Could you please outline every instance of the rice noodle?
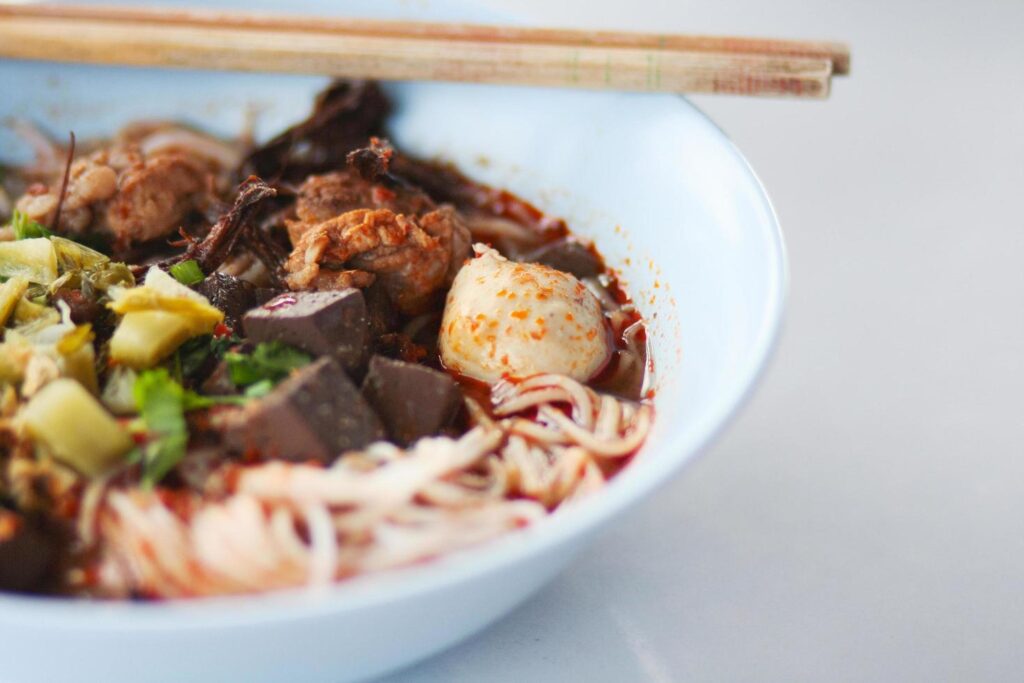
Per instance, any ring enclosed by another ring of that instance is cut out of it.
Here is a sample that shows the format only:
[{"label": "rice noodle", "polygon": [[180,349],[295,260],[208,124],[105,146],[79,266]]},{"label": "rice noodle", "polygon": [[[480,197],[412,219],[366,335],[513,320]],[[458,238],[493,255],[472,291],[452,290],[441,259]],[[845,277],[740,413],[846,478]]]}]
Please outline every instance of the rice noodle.
[{"label": "rice noodle", "polygon": [[604,310],[609,313],[613,313],[620,310],[621,306],[610,293],[604,283],[597,277],[582,278],[582,282],[600,301]]},{"label": "rice noodle", "polygon": [[[532,422],[521,420],[503,421],[503,425],[516,433],[549,443],[569,443],[583,448],[596,457],[615,458],[626,456],[636,451],[645,439],[651,423],[651,406],[619,400],[609,395],[599,395],[591,389],[565,376],[548,374],[536,376],[510,388],[501,387],[495,394],[495,413],[500,416],[522,411],[528,408],[537,408],[539,420]],[[568,417],[557,405],[568,405],[571,413]]]},{"label": "rice noodle", "polygon": [[99,477],[90,482],[85,489],[81,499],[80,510],[76,521],[78,538],[84,547],[89,548],[96,543],[98,531],[98,516],[106,494],[109,481],[108,477]]},{"label": "rice noodle", "polygon": [[520,382],[500,384],[491,392],[496,420],[471,399],[465,400],[475,426],[460,438],[434,437],[421,439],[406,450],[381,441],[338,458],[330,468],[279,461],[239,468],[226,497],[213,503],[197,494],[187,494],[172,508],[153,492],[108,490],[100,484],[90,489],[88,519],[96,519],[102,541],[101,592],[112,596],[135,592],[162,597],[177,597],[256,592],[275,588],[324,585],[345,577],[408,565],[477,544],[532,523],[605,485],[601,460],[621,458],[637,450],[651,424],[651,407],[599,394],[580,383],[560,375],[538,375]]},{"label": "rice noodle", "polygon": [[534,246],[539,240],[537,232],[533,229],[511,219],[480,213],[465,213],[464,219],[475,241],[502,239],[510,240],[523,245]]}]

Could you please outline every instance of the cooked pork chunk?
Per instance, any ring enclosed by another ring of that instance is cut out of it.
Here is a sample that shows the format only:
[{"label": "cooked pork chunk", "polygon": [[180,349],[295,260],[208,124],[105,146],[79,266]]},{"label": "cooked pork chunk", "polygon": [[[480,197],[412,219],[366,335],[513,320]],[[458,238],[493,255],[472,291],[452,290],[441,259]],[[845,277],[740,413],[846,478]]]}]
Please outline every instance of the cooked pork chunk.
[{"label": "cooked pork chunk", "polygon": [[458,269],[469,255],[470,235],[457,211],[449,205],[438,206],[422,191],[389,174],[388,165],[393,151],[385,140],[371,139],[371,145],[348,154],[348,169],[308,178],[300,188],[295,207],[295,218],[286,223],[294,249],[285,266],[289,286],[293,289],[331,289],[369,286],[378,278],[394,304],[404,313],[415,314],[424,310],[434,293],[450,283]]},{"label": "cooked pork chunk", "polygon": [[[196,151],[189,148],[207,139],[194,132],[161,127],[150,136],[120,141],[76,160],[71,166],[66,194],[61,208],[59,231],[75,234],[102,234],[113,238],[116,245],[125,246],[158,238],[173,233],[192,211],[208,202],[217,175],[222,169],[212,152],[213,143]],[[48,185],[36,184],[18,201],[17,208],[44,225],[52,225],[57,212],[62,178],[57,176]]]},{"label": "cooked pork chunk", "polygon": [[443,206],[418,217],[397,213],[388,209],[355,209],[305,230],[299,238],[285,268],[288,273],[287,282],[292,289],[332,289],[369,286],[376,278],[380,279],[392,300],[403,312],[411,314],[420,312],[433,294],[449,281],[468,253],[468,232],[451,207]]},{"label": "cooked pork chunk", "polygon": [[297,218],[288,222],[289,235],[294,245],[306,230],[349,211],[362,208],[369,209],[387,209],[397,213],[413,215],[427,212],[435,208],[434,203],[420,190],[401,186],[391,187],[366,180],[358,173],[352,170],[344,170],[310,177],[300,187],[295,209]]}]

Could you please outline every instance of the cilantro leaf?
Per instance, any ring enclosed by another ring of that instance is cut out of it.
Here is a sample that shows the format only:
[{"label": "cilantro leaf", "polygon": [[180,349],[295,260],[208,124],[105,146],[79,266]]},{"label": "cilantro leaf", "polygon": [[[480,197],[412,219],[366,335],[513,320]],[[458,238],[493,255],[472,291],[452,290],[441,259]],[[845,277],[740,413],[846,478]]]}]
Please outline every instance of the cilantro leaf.
[{"label": "cilantro leaf", "polygon": [[138,375],[133,388],[133,396],[147,440],[140,448],[143,486],[152,488],[185,457],[189,436],[185,415],[188,411],[208,408],[217,405],[241,405],[252,399],[264,396],[293,370],[312,362],[309,355],[281,343],[261,343],[249,354],[225,351],[237,339],[204,337],[192,341],[182,348],[175,361],[177,375],[186,377],[204,363],[210,354],[225,357],[233,384],[246,388],[242,396],[204,396],[185,388],[163,367],[144,371]]},{"label": "cilantro leaf", "polygon": [[185,390],[170,377],[166,369],[162,368],[141,373],[135,383],[133,390],[135,402],[149,439],[142,449],[143,485],[150,488],[163,478],[185,455],[188,439],[188,431],[185,419]]},{"label": "cilantro leaf", "polygon": [[186,453],[189,437],[185,413],[192,410],[202,409],[221,404],[242,404],[248,398],[237,396],[203,396],[185,388],[171,377],[166,367],[143,371],[134,382],[133,393],[141,424],[149,438],[141,448],[142,484],[150,489],[181,461]]},{"label": "cilantro leaf", "polygon": [[228,368],[230,380],[237,386],[246,387],[264,382],[275,384],[284,379],[294,370],[310,363],[312,359],[308,354],[279,342],[267,342],[258,344],[251,354],[229,352],[224,355]]}]

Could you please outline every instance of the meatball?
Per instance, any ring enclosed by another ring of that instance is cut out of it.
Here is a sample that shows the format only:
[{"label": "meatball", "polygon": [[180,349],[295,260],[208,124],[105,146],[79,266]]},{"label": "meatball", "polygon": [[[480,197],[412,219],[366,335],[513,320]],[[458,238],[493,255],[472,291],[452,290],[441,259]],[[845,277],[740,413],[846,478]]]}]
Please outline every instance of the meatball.
[{"label": "meatball", "polygon": [[478,244],[473,247],[478,255],[459,271],[448,295],[441,326],[440,347],[443,363],[452,371],[486,382],[494,382],[504,378],[520,378],[539,373],[558,373],[583,381],[594,376],[608,362],[612,349],[610,334],[598,299],[573,275],[543,265],[508,261],[493,249]]}]

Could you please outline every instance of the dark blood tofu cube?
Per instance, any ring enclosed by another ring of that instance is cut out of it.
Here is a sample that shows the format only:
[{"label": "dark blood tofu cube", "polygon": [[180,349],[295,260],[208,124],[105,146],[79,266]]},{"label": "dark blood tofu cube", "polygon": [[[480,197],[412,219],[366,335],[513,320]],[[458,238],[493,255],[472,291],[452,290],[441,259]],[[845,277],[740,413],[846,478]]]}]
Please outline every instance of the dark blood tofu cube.
[{"label": "dark blood tofu cube", "polygon": [[243,318],[244,333],[251,341],[260,342],[279,341],[306,351],[316,356],[332,356],[349,372],[361,367],[367,354],[369,331],[365,301],[362,293],[357,288],[334,291],[285,293],[250,311]]},{"label": "dark blood tofu cube", "polygon": [[601,264],[597,257],[584,245],[573,240],[561,239],[545,245],[526,255],[522,260],[528,262],[539,263],[571,274],[579,278],[596,277],[601,271]]},{"label": "dark blood tofu cube", "polygon": [[407,445],[421,437],[436,434],[451,423],[461,406],[462,394],[456,383],[446,374],[420,365],[389,359],[382,356],[375,356],[371,359],[362,390],[368,402],[377,412],[385,426],[391,439],[399,445]]},{"label": "dark blood tofu cube", "polygon": [[322,358],[296,372],[263,398],[254,399],[228,422],[223,437],[229,446],[241,452],[255,450],[265,457],[273,457],[295,461],[317,460],[327,464],[344,451],[360,449],[385,437],[380,420],[338,363],[330,358]]},{"label": "dark blood tofu cube", "polygon": [[256,287],[254,290],[254,294],[256,302],[255,305],[262,305],[283,293],[282,290],[271,287]]}]

